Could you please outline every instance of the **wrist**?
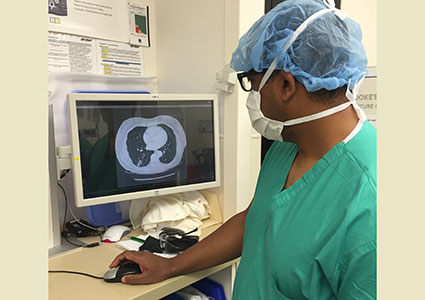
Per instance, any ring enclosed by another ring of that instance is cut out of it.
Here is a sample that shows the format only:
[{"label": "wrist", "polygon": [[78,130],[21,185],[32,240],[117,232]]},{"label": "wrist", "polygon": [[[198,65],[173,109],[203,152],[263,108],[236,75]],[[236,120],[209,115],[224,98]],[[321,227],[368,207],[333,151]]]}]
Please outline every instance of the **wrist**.
[{"label": "wrist", "polygon": [[177,255],[176,257],[168,259],[168,277],[174,277],[180,275],[179,272],[179,268],[178,270],[179,265],[176,261]]}]

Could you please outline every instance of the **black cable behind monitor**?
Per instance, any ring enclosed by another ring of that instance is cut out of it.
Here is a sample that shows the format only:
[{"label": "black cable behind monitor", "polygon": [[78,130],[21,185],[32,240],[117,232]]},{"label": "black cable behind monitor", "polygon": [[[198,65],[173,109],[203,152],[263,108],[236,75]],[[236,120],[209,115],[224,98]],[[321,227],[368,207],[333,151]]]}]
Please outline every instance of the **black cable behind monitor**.
[{"label": "black cable behind monitor", "polygon": [[[76,244],[69,240],[69,237],[74,235],[68,231],[66,231],[66,220],[68,205],[68,201],[67,197],[66,192],[63,186],[58,182],[58,185],[61,189],[63,193],[65,201],[65,212],[63,226],[63,230],[61,234],[68,243],[74,246],[81,247],[91,248],[97,246],[101,243],[95,242],[97,243],[87,244],[84,243],[80,244]],[[47,272],[52,273],[63,273],[81,275],[91,277],[97,279],[103,279],[103,277],[96,276],[91,274],[81,272],[64,270],[50,270]],[[101,235],[98,230],[93,229],[93,233],[96,233],[100,238],[101,240]],[[68,172],[61,176],[61,179],[65,176]],[[79,223],[83,226],[85,226],[83,222],[83,224],[81,224],[81,220]]]},{"label": "black cable behind monitor", "polygon": [[[66,221],[67,212],[68,208],[68,201],[67,197],[66,192],[63,186],[58,181],[58,185],[61,189],[63,193],[65,201],[65,212],[63,226],[63,230],[61,234],[68,243],[74,246],[81,247],[85,247],[89,248],[99,246],[102,240],[101,234],[100,234],[98,229],[92,227],[84,224],[85,222],[75,219],[75,221],[79,223],[78,224],[87,228],[91,230],[90,234],[88,235],[92,235],[96,234],[100,237],[100,242],[96,242],[91,244],[84,244],[86,243],[78,244],[73,242],[69,240],[69,236],[74,236],[79,237],[79,236],[72,232],[67,230]],[[63,178],[67,173],[60,177]]]}]

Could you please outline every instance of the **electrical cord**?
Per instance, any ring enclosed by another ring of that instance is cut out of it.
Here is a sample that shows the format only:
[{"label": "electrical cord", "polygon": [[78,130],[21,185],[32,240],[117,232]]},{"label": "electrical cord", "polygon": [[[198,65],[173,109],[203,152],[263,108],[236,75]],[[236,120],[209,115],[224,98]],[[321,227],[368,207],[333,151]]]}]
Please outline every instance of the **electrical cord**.
[{"label": "electrical cord", "polygon": [[[73,212],[71,207],[69,207],[71,213],[76,222],[83,226],[92,230],[99,236],[101,242],[97,242],[89,244],[77,244],[70,241],[68,237],[72,235],[66,230],[66,219],[68,207],[68,201],[65,189],[64,188],[60,182],[58,182],[58,185],[61,189],[63,193],[65,201],[65,212],[63,226],[63,230],[62,235],[67,242],[73,246],[90,248],[93,247],[100,245],[102,241],[101,233],[99,232],[104,232],[105,230],[105,226],[103,226],[96,228],[83,223],[78,220]],[[61,179],[65,176],[68,172],[61,176]],[[101,228],[103,229],[98,229]]]},{"label": "electrical cord", "polygon": [[[90,226],[79,221],[79,220],[75,215],[71,207],[71,206],[69,207],[71,214],[76,222],[85,227],[93,230],[97,232],[101,231],[101,232],[105,231],[105,226],[101,226],[97,228]],[[103,229],[98,229],[101,228]]]},{"label": "electrical cord", "polygon": [[[69,208],[72,215],[75,221],[81,225],[85,227],[93,230],[98,231],[104,232],[105,230],[105,226],[101,226],[96,228],[83,223],[79,221],[79,220],[75,215],[71,207],[71,205]],[[68,202],[65,190],[63,186],[58,182],[58,184],[61,188],[63,192],[65,199],[65,211],[67,214]],[[67,170],[67,172],[61,176],[61,179],[66,176],[69,172],[69,170]],[[64,229],[65,227],[66,215],[65,213],[64,220]],[[98,229],[101,228],[103,229]]]},{"label": "electrical cord", "polygon": [[60,180],[66,176],[70,171],[70,169],[63,171],[62,172],[60,175]]},{"label": "electrical cord", "polygon": [[101,277],[86,273],[73,271],[61,270],[50,270],[47,272],[52,273],[65,273],[81,275],[87,276],[97,279],[103,279],[103,277]]},{"label": "electrical cord", "polygon": [[[65,201],[65,211],[63,220],[63,224],[62,229],[65,231],[66,218],[67,214],[68,203],[66,193],[62,185],[58,182],[58,186],[61,188],[64,195]],[[63,178],[62,176],[61,178]]]},{"label": "electrical cord", "polygon": [[86,243],[81,244],[77,244],[69,240],[69,236],[73,236],[68,232],[64,231],[63,233],[62,231],[62,235],[66,241],[70,244],[74,246],[81,247],[90,248],[95,247],[99,245],[101,244],[99,242],[95,242],[90,244],[84,244]]},{"label": "electrical cord", "polygon": [[[65,230],[66,226],[66,220],[68,204],[66,192],[63,186],[58,182],[59,187],[61,188],[65,199],[65,210],[63,226],[63,230],[61,234],[64,239],[70,244],[77,247],[84,247],[88,245],[86,244],[77,244],[69,240],[69,233]],[[67,174],[66,172],[65,174],[61,176],[61,179]]]},{"label": "electrical cord", "polygon": [[77,244],[72,242],[68,239],[68,235],[69,233],[64,231],[64,232],[61,233],[62,237],[64,237],[65,240],[70,244],[74,246],[80,247],[84,247],[86,245],[82,244]]}]

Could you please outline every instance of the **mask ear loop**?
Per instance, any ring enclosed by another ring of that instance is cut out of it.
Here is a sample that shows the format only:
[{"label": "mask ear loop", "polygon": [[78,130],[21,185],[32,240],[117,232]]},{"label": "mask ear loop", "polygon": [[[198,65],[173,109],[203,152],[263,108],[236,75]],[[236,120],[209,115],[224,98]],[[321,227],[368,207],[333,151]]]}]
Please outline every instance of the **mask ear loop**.
[{"label": "mask ear loop", "polygon": [[356,82],[351,92],[350,90],[351,78],[350,78],[348,83],[347,86],[346,94],[345,94],[349,101],[353,106],[353,107],[356,111],[359,118],[361,122],[364,122],[367,118],[366,114],[365,113],[361,107],[357,104],[356,98],[358,94],[359,89],[362,83],[365,78],[366,74],[364,71],[361,76]]}]

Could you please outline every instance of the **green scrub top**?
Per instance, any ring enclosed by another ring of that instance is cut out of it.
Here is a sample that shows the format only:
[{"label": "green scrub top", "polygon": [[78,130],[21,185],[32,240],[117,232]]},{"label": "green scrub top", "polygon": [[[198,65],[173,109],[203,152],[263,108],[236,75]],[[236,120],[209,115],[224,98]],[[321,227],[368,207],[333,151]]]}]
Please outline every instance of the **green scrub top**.
[{"label": "green scrub top", "polygon": [[295,300],[308,299],[320,300],[325,299],[376,299],[376,129],[366,121],[359,132],[346,144],[342,142],[335,146],[300,179],[287,189],[282,191],[288,173],[298,150],[295,144],[283,142],[275,142],[267,153],[261,169],[253,202],[246,218],[242,255],[236,276],[232,300],[289,299]]}]

